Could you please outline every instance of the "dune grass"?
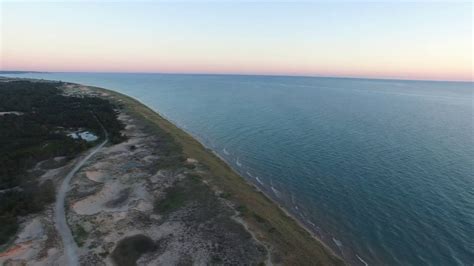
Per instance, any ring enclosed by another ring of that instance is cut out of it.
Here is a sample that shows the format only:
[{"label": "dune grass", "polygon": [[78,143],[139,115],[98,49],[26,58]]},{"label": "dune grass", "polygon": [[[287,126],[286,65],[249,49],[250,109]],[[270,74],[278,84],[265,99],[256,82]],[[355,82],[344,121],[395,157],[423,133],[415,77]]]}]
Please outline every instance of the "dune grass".
[{"label": "dune grass", "polygon": [[228,199],[235,203],[243,219],[259,240],[270,245],[272,252],[272,261],[277,264],[292,265],[344,265],[343,261],[335,255],[325,246],[265,195],[247,182],[216,155],[206,148],[191,136],[152,110],[135,99],[119,93],[105,89],[92,87],[96,91],[109,93],[122,106],[127,113],[142,119],[158,132],[166,132],[180,145],[185,156],[196,159],[209,168],[209,175],[204,177],[209,183],[218,187]]}]

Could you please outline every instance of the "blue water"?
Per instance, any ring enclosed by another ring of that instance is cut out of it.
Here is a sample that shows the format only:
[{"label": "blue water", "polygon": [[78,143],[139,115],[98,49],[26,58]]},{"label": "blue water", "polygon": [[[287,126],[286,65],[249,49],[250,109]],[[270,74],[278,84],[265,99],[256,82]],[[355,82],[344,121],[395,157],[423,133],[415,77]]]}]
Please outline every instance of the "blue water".
[{"label": "blue water", "polygon": [[113,89],[137,98],[192,134],[223,157],[232,167],[284,206],[340,255],[353,264],[362,264],[362,260],[372,265],[474,265],[474,194],[473,83],[290,77],[139,74],[109,74],[53,73],[8,76],[41,78],[76,82]]}]

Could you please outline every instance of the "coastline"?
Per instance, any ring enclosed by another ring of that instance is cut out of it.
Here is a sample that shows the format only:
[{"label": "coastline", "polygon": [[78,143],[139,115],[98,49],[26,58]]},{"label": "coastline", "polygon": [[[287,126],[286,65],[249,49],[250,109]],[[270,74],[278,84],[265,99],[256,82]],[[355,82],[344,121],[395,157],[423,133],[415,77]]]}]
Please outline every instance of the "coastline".
[{"label": "coastline", "polygon": [[[235,218],[241,220],[247,230],[252,236],[265,245],[269,253],[267,265],[343,265],[351,263],[342,259],[332,248],[315,234],[304,222],[300,220],[269,194],[270,192],[263,189],[254,184],[216,152],[208,147],[185,130],[179,127],[157,111],[152,109],[137,99],[113,90],[70,82],[65,83],[89,89],[95,96],[109,100],[119,106],[127,113],[142,120],[148,126],[167,132],[178,143],[182,146],[183,154],[190,158],[195,159],[207,167],[210,174],[202,180],[217,193],[229,201],[240,214]],[[27,78],[23,80],[42,81],[48,81]]]},{"label": "coastline", "polygon": [[[288,254],[288,258],[273,258],[275,264],[302,263],[300,265],[342,265],[347,264],[341,258],[306,225],[274,199],[264,191],[244,177],[226,161],[223,157],[194,137],[188,132],[171,121],[162,114],[157,111],[152,109],[138,99],[113,90],[99,87],[77,84],[102,93],[106,93],[113,96],[122,107],[143,118],[152,124],[165,130],[183,146],[184,153],[190,157],[195,158],[207,165],[210,161],[212,165],[217,164],[215,171],[217,171],[216,175],[230,175],[240,188],[242,187],[241,193],[251,193],[258,198],[251,198],[256,203],[267,203],[265,208],[275,208],[277,211],[277,220],[284,223],[299,236],[298,242],[304,246],[296,245],[290,248],[304,254]],[[262,241],[268,244],[273,248],[277,247],[281,251],[275,253],[292,253],[282,247],[278,247],[280,241],[286,242],[288,237],[282,234],[278,237],[283,239],[276,240],[267,236],[269,230],[264,228],[259,228],[258,224],[250,217],[244,217],[245,222],[250,226],[250,230]],[[211,180],[205,180],[215,185],[220,189],[227,192],[226,185],[219,184],[219,180]],[[244,203],[249,201],[240,199],[241,195],[231,194],[236,197],[236,203]],[[254,209],[255,206],[245,204],[245,208]],[[301,252],[305,247],[307,251]],[[212,173],[214,167],[210,167]],[[264,215],[263,219],[268,219]]]},{"label": "coastline", "polygon": [[[378,153],[376,149],[353,149],[342,140],[352,141],[351,135],[334,139],[329,134],[327,142],[323,135],[303,133],[307,130],[290,120],[282,127],[278,120],[257,118],[248,115],[254,111],[239,100],[237,106],[229,109],[225,101],[213,101],[211,109],[206,100],[211,96],[217,99],[229,99],[228,90],[219,89],[222,85],[206,78],[201,81],[190,76],[202,90],[188,90],[186,83],[174,86],[161,76],[137,77],[128,74],[106,75],[54,74],[50,77],[45,75],[25,75],[24,77],[59,80],[112,89],[140,100],[168,121],[191,135],[203,145],[212,149],[215,156],[221,156],[229,166],[250,183],[254,184],[301,222],[349,265],[363,265],[365,260],[371,264],[380,264],[384,261],[405,262],[422,260],[417,254],[431,254],[426,260],[449,262],[456,258],[470,257],[465,251],[448,245],[456,237],[459,243],[466,244],[463,234],[456,235],[448,228],[459,228],[459,232],[468,232],[468,226],[453,218],[437,213],[435,220],[425,220],[445,230],[440,233],[410,222],[411,219],[423,220],[425,207],[421,205],[396,209],[397,200],[406,204],[420,199],[410,197],[410,190],[394,190],[387,189],[406,185],[411,189],[422,189],[428,175],[444,180],[441,174],[444,170],[461,180],[470,173],[461,169],[466,164],[430,164],[424,157],[426,151],[419,149],[421,142],[429,146],[435,134],[422,139],[415,131],[424,120],[401,119],[399,126],[407,126],[407,131],[391,131],[396,137],[415,136],[419,139],[401,152],[411,156],[413,160],[388,160],[396,157],[398,153]],[[445,125],[459,125],[469,117],[460,114],[459,119],[452,119],[433,108],[438,103],[450,103],[448,110],[454,114],[466,109],[468,97],[451,97],[453,90],[459,89],[459,96],[466,96],[471,89],[454,84],[444,89],[424,83],[413,87],[413,94],[397,94],[405,84],[387,85],[387,94],[380,94],[378,90],[360,91],[358,84],[347,84],[352,99],[359,104],[365,102],[366,96],[381,97],[387,100],[387,107],[403,104],[414,108],[424,115],[438,114],[441,120],[426,120],[428,125],[437,126],[436,136],[447,136]],[[449,144],[461,151],[470,152],[457,144],[464,143],[469,132],[460,127],[458,139],[443,138]],[[392,147],[383,134],[364,134],[365,141],[376,141],[378,147]],[[444,154],[442,148],[433,146],[433,151],[446,160],[468,158],[457,154]],[[409,240],[414,236],[424,241],[433,241],[433,247],[438,247],[440,252],[431,253],[431,246],[419,245]],[[307,132],[337,132],[341,128],[324,129],[315,123]],[[442,191],[449,189],[466,191],[452,182],[442,186],[432,183]],[[345,125],[347,114],[337,124],[330,116],[323,119],[324,125]],[[358,166],[371,165],[371,168],[351,168],[352,160],[362,160],[366,155],[373,159],[360,161]],[[397,238],[405,245],[394,245],[392,232],[397,232]],[[445,207],[462,207],[461,203],[452,198],[452,204]],[[322,100],[313,108],[330,107]],[[379,121],[376,114],[375,119],[383,125],[391,125],[390,120]],[[389,173],[379,169],[401,169],[405,170]],[[438,207],[448,203],[437,198],[431,198],[438,201]],[[426,162],[426,171],[415,167]],[[289,129],[287,134],[279,134],[282,128]],[[262,102],[262,108],[270,107],[274,104],[271,100],[269,106]],[[181,81],[181,77],[166,77],[172,80]],[[252,91],[243,100],[256,96]],[[268,131],[260,131],[260,127],[268,125]],[[414,175],[409,179],[404,179],[404,173]],[[243,117],[238,110],[249,110]],[[413,228],[417,231],[405,231],[400,228]],[[286,117],[284,109],[277,117]],[[406,197],[399,198],[399,191],[403,192]],[[224,94],[215,94],[213,89],[218,90]],[[377,104],[374,108],[387,109]],[[402,113],[409,118],[410,111]],[[379,127],[381,133],[388,127]],[[383,168],[377,162],[386,162]],[[393,211],[399,211],[399,215],[393,216]],[[433,92],[431,97],[422,93]],[[323,81],[315,79],[315,85]],[[260,79],[265,84],[271,81]],[[279,191],[272,191],[270,185]],[[411,106],[417,102],[421,106]],[[411,143],[415,139],[407,138]],[[364,119],[372,116],[363,115]]]}]

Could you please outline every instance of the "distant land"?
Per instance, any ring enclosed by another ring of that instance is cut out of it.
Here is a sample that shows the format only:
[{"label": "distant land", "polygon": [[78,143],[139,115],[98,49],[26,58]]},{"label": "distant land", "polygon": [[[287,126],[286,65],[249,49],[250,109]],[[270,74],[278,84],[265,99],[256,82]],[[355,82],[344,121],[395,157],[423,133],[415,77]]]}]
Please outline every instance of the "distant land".
[{"label": "distant land", "polygon": [[313,78],[341,79],[356,80],[365,80],[369,81],[371,80],[394,81],[417,81],[424,82],[422,81],[435,82],[448,82],[469,83],[473,83],[473,80],[449,80],[437,79],[415,78],[380,77],[356,76],[352,76],[350,75],[346,76],[324,75],[308,75],[300,74],[302,75],[282,74],[259,74],[237,73],[219,73],[197,72],[163,72],[157,71],[151,72],[117,71],[46,71],[33,71],[11,70],[0,70],[0,74],[44,74],[67,73],[72,74],[76,73],[99,74],[142,74],[147,75],[151,74],[174,75],[216,76],[238,76],[261,77],[290,77]]},{"label": "distant land", "polygon": [[50,72],[34,71],[4,71],[0,70],[0,74],[25,74],[32,73],[43,74],[48,73]]}]

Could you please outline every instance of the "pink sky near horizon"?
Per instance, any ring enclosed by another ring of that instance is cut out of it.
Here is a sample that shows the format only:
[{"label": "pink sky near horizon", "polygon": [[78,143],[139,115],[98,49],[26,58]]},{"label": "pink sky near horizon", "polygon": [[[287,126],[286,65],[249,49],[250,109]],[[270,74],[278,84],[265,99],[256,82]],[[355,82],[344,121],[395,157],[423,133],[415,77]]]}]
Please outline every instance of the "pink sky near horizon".
[{"label": "pink sky near horizon", "polygon": [[416,67],[405,67],[389,69],[377,69],[377,67],[361,67],[355,68],[340,66],[307,66],[303,65],[295,66],[290,66],[281,64],[271,65],[266,65],[265,62],[258,63],[246,62],[230,65],[220,62],[185,62],[177,61],[165,62],[160,64],[159,60],[155,61],[140,61],[141,58],[136,58],[132,60],[125,58],[116,58],[108,60],[103,60],[95,61],[89,57],[77,58],[73,61],[68,58],[55,58],[54,62],[51,58],[40,58],[28,55],[25,59],[20,56],[7,56],[3,57],[0,67],[1,70],[35,71],[56,72],[123,72],[146,73],[175,73],[220,74],[246,74],[312,76],[356,77],[379,78],[412,79],[464,81],[473,81],[472,70],[453,69],[451,70],[431,68],[432,69],[420,69]]},{"label": "pink sky near horizon", "polygon": [[[347,8],[341,5],[325,6],[316,5],[313,10],[325,9],[323,14],[334,12],[338,17],[346,12],[347,21],[321,28],[315,27],[321,21],[313,21],[313,13],[301,8],[280,10],[276,8],[273,13],[262,19],[260,14],[269,8],[259,10],[260,6],[253,6],[251,11],[256,13],[248,27],[242,24],[242,18],[238,16],[233,17],[234,12],[249,12],[248,5],[233,7],[232,12],[218,7],[219,15],[215,15],[215,7],[205,7],[195,12],[185,6],[164,5],[134,6],[112,5],[113,9],[94,5],[85,8],[63,4],[51,3],[46,5],[2,3],[2,20],[0,47],[0,70],[12,70],[62,72],[132,72],[289,75],[446,80],[473,81],[472,56],[472,33],[467,31],[471,25],[464,25],[466,17],[454,22],[455,17],[460,17],[458,9],[453,9],[453,13],[437,24],[436,16],[446,13],[447,8],[409,14],[401,7],[399,13],[413,21],[399,22],[397,17],[385,19],[388,14],[397,13],[397,9],[386,10],[378,6],[369,6],[364,9],[350,6],[351,11],[358,9],[373,15],[366,21],[342,8]],[[217,18],[201,16],[206,12],[212,13]],[[373,20],[380,20],[381,26],[374,24]],[[164,16],[155,18],[155,12]],[[153,7],[154,13],[148,13]]]}]

